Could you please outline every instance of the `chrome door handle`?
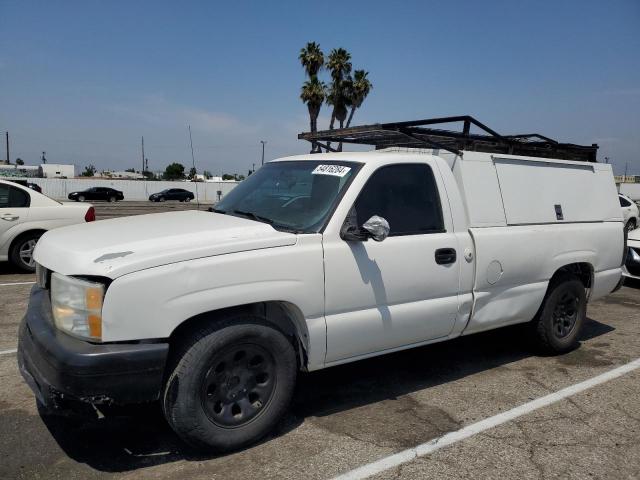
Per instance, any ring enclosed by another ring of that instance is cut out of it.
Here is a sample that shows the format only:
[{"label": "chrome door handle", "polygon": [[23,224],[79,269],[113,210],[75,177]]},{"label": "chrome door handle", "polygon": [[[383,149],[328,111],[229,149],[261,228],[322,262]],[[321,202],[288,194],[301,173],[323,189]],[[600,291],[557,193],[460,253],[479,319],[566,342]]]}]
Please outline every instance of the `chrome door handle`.
[{"label": "chrome door handle", "polygon": [[19,216],[10,214],[5,214],[0,217],[0,218],[4,219],[2,220],[13,221],[19,219]]}]

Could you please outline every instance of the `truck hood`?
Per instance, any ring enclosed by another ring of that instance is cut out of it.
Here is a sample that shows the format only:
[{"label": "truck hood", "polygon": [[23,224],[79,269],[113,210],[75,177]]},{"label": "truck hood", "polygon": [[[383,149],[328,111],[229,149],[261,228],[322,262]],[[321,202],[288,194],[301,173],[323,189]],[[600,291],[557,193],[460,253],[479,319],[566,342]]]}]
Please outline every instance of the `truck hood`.
[{"label": "truck hood", "polygon": [[113,278],[144,269],[181,261],[258,249],[279,247],[296,244],[297,238],[295,234],[277,231],[268,224],[237,217],[201,211],[184,211],[125,217],[82,224],[52,230],[44,234],[37,244],[34,255],[35,261],[53,271],[68,275],[93,275]]}]

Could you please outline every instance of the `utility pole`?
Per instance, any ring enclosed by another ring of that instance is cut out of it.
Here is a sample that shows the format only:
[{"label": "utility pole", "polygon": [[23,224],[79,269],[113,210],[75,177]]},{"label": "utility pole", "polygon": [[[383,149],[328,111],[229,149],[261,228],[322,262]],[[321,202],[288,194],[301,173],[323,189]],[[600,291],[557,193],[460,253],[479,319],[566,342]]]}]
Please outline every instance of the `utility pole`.
[{"label": "utility pole", "polygon": [[267,142],[263,140],[261,140],[262,148],[262,160],[261,165],[264,165],[264,159],[265,149],[265,145]]},{"label": "utility pole", "polygon": [[628,162],[629,161],[625,162],[624,180],[626,183],[627,178],[625,177],[627,177],[628,169]]},{"label": "utility pole", "polygon": [[6,135],[6,150],[7,164],[10,164],[10,156],[9,137],[9,133],[7,130]]},{"label": "utility pole", "polygon": [[46,164],[46,159],[45,155],[46,153],[44,150],[42,153],[41,160],[43,164]]},{"label": "utility pole", "polygon": [[145,161],[144,142],[144,137],[142,136],[141,148],[142,150],[142,169],[141,173],[143,173],[145,170]]}]

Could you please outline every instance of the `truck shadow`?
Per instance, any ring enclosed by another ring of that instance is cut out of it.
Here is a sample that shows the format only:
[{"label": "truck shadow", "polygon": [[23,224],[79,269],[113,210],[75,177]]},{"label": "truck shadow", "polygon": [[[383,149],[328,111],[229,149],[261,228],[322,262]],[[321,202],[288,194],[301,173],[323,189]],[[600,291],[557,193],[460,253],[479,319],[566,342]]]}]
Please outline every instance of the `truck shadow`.
[{"label": "truck shadow", "polygon": [[[272,435],[263,440],[261,444],[286,434],[300,425],[307,419],[314,421],[329,418],[333,415],[361,407],[399,398],[424,389],[455,381],[461,378],[506,365],[536,355],[523,339],[522,327],[510,327],[502,329],[374,358],[317,372],[301,374],[290,412]],[[165,422],[159,405],[149,405],[124,410],[100,419],[84,420],[62,417],[41,413],[41,417],[46,427],[67,456],[102,472],[121,472],[183,460],[211,460],[217,456],[198,454],[182,443]],[[588,318],[581,340],[588,340],[611,332],[615,328]]]}]

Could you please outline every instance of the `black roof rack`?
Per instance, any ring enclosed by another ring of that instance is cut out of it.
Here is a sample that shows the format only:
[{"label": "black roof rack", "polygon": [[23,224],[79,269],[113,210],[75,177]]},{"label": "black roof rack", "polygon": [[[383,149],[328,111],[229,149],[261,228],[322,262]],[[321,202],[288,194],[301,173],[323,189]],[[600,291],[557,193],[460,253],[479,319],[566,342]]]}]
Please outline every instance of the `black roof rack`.
[{"label": "black roof rack", "polygon": [[[330,142],[372,145],[379,149],[391,147],[427,148],[442,149],[460,155],[464,150],[570,160],[596,162],[597,144],[586,146],[560,142],[539,134],[510,135],[504,136],[499,134],[470,116],[466,115],[401,122],[366,125],[338,129],[300,133],[297,138],[308,141],[327,151],[338,151],[330,146]],[[461,123],[463,128],[459,131],[431,128],[430,125]],[[482,133],[470,133],[472,125],[478,128]]]}]

